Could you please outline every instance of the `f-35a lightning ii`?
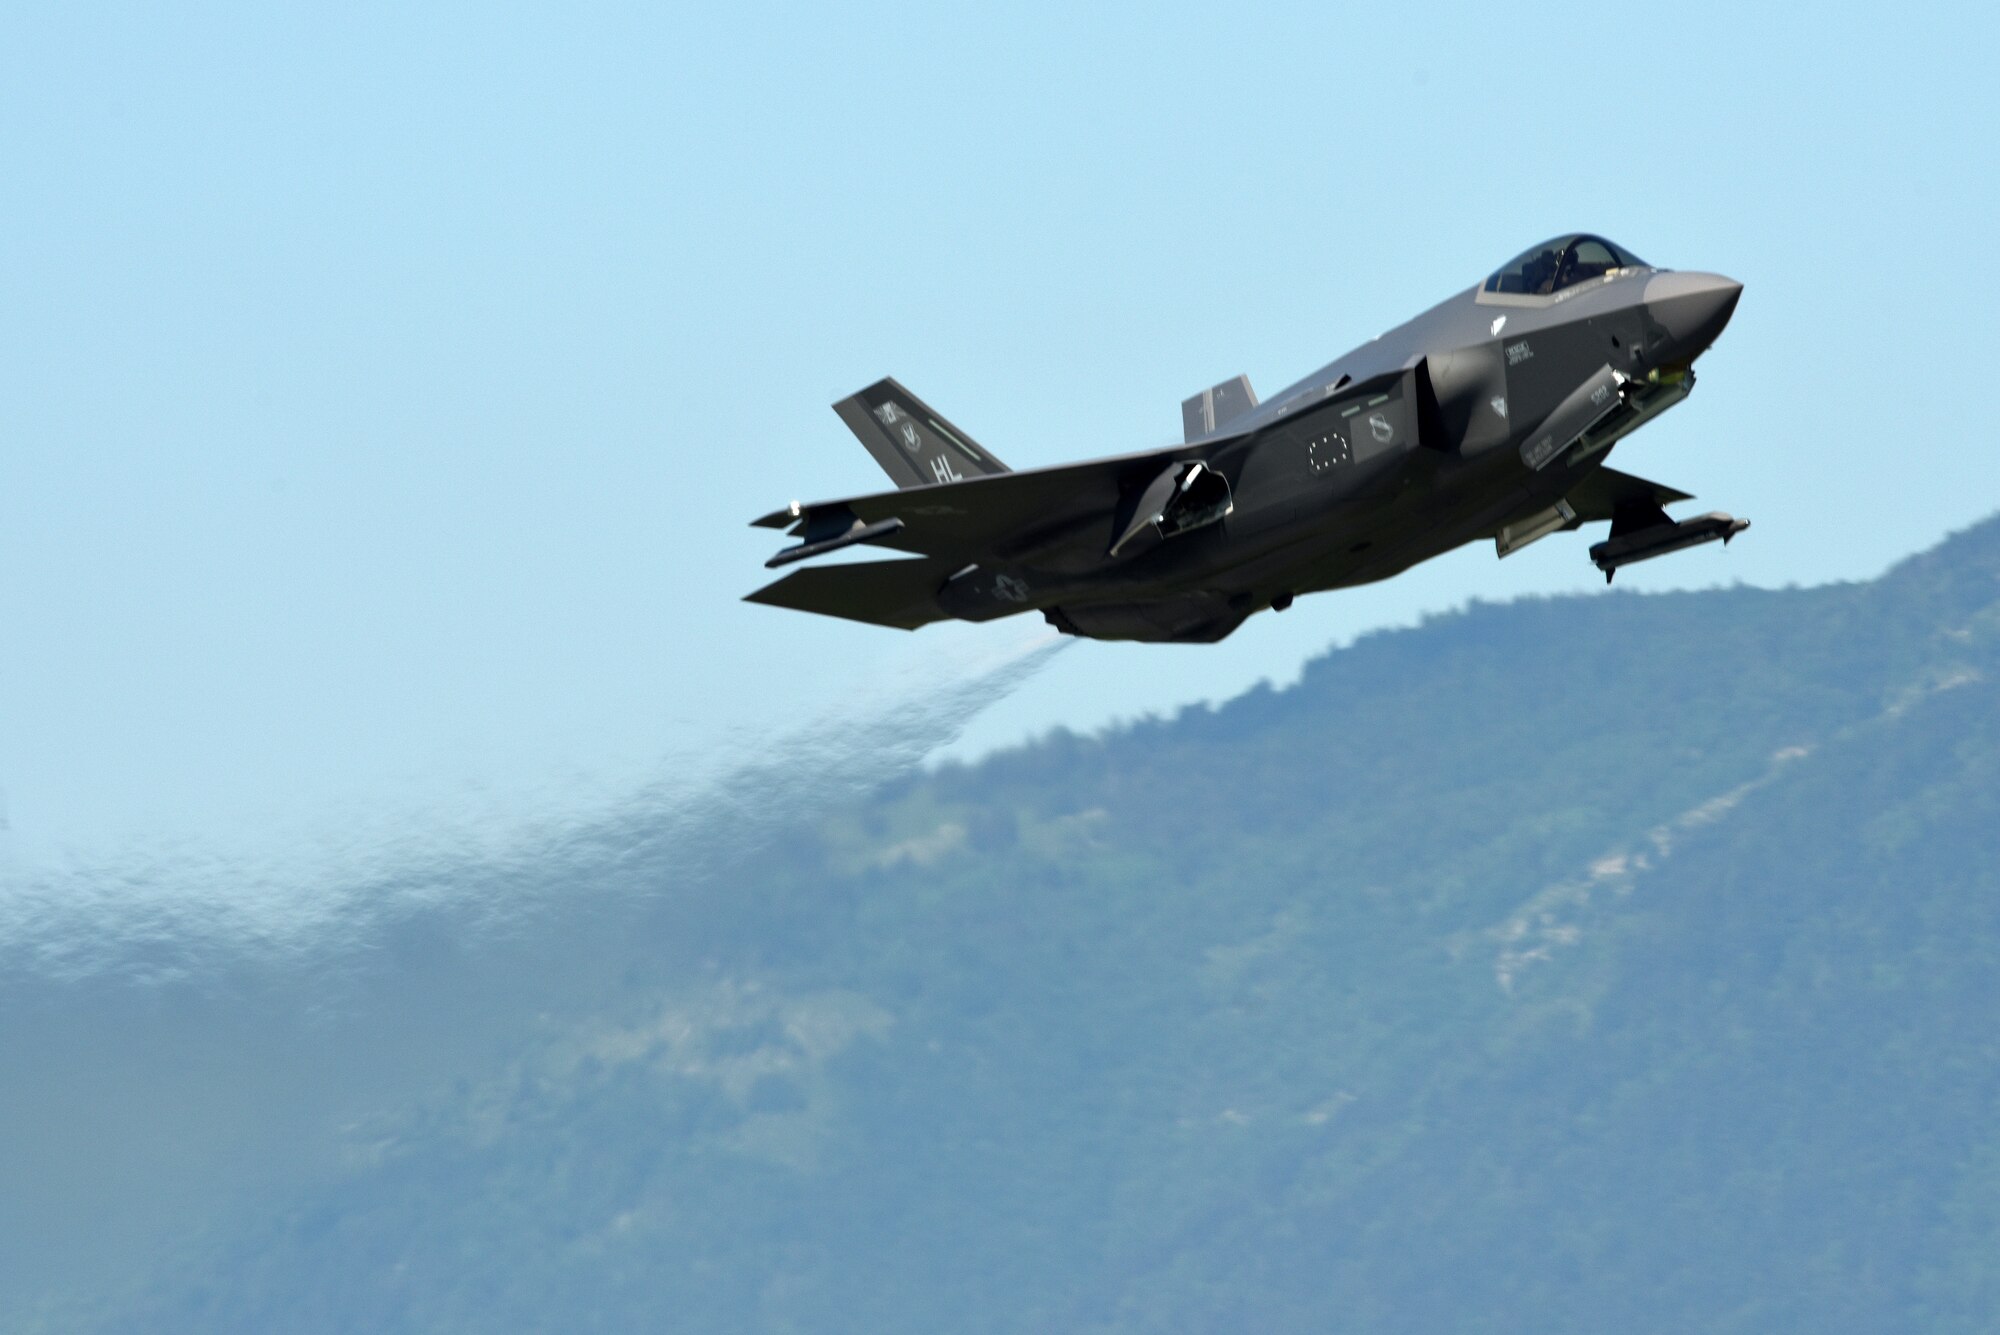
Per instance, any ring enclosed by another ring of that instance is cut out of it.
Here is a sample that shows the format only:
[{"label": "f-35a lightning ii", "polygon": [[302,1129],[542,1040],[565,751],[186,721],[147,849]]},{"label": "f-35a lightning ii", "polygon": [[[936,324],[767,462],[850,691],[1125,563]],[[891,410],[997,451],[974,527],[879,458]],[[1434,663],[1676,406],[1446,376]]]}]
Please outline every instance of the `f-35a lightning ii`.
[{"label": "f-35a lightning ii", "polygon": [[1687,494],[1604,466],[1613,444],[1686,398],[1694,386],[1693,364],[1728,324],[1742,287],[1719,275],[1657,269],[1601,237],[1577,233],[1534,247],[1477,285],[1358,348],[1263,403],[1240,376],[1183,402],[1184,445],[1016,473],[891,378],[836,404],[835,410],[895,482],[899,490],[785,508],[753,522],[799,538],[767,563],[772,568],[864,543],[915,556],[804,568],[750,595],[748,600],[908,629],[946,618],[980,622],[1035,609],[1064,633],[1107,640],[1214,642],[1257,611],[1287,608],[1297,595],[1379,581],[1468,542],[1491,539],[1502,558],[1553,532],[1609,520],[1611,533],[1588,552],[1608,580],[1618,567],[1736,535],[1749,523],[1718,512],[1676,522],[1663,509]]}]

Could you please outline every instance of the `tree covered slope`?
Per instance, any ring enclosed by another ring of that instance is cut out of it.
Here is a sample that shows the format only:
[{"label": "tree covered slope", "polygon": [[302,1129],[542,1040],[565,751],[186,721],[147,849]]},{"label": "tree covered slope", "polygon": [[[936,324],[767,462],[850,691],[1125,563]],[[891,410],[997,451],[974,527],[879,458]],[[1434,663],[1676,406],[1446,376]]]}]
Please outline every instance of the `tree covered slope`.
[{"label": "tree covered slope", "polygon": [[522,1031],[509,1060],[356,1127],[344,1167],[237,1213],[137,1291],[92,1305],[101,1329],[142,1331],[1134,1331],[1579,1332],[1992,1330],[2000,1304],[2000,522],[1990,522],[1864,586],[1569,598],[1473,608],[1326,655],[1296,685],[1090,737],[1059,735],[972,766],[914,775],[771,834],[724,874],[660,893],[592,1011]]}]

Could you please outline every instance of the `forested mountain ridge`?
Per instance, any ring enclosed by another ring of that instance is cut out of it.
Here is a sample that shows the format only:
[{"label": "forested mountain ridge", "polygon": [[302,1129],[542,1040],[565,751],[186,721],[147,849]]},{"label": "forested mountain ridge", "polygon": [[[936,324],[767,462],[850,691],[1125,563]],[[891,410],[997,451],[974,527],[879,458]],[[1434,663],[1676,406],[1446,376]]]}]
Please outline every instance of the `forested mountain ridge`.
[{"label": "forested mountain ridge", "polygon": [[1429,1331],[1985,1331],[2000,1311],[2000,521],[1988,522],[1864,585],[1638,596],[1621,593],[1474,607],[1325,655],[1293,686],[1088,737],[1057,735],[973,765],[915,774],[773,832],[725,875],[661,894],[644,937],[616,959],[610,1002],[522,1035],[508,1064],[354,1128],[346,1169],[196,1241],[186,1265],[92,1313],[101,1330]]}]

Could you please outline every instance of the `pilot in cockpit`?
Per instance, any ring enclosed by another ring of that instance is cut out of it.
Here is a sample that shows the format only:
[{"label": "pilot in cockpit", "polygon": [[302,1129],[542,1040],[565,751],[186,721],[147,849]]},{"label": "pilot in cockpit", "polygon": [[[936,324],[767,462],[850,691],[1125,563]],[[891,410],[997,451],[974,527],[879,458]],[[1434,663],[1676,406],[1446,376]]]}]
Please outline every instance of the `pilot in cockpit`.
[{"label": "pilot in cockpit", "polygon": [[1524,290],[1533,295],[1547,295],[1556,290],[1560,261],[1554,250],[1544,249],[1540,255],[1523,266]]},{"label": "pilot in cockpit", "polygon": [[1641,266],[1641,261],[1599,237],[1582,234],[1557,239],[1524,253],[1488,279],[1483,289],[1492,293],[1546,296],[1620,269]]}]

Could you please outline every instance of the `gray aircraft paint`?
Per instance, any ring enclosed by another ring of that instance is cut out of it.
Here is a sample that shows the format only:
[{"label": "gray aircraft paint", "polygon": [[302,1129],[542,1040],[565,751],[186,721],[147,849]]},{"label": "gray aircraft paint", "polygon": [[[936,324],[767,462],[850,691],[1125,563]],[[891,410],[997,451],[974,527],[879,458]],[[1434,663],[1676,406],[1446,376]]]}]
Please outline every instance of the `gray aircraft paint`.
[{"label": "gray aircraft paint", "polygon": [[1662,509],[1686,494],[1603,466],[1617,440],[1687,397],[1694,363],[1728,324],[1742,287],[1718,275],[1660,270],[1589,234],[1573,234],[1532,250],[1478,286],[1444,301],[1260,402],[1245,376],[1224,382],[1183,403],[1183,445],[1015,473],[894,380],[883,380],[834,406],[899,490],[788,508],[755,521],[800,538],[773,566],[864,543],[922,557],[802,569],[749,595],[749,600],[909,629],[947,617],[980,622],[1036,609],[1062,631],[1098,639],[1218,641],[1257,610],[1286,607],[1296,595],[1374,582],[1471,541],[1491,539],[1502,557],[1554,532],[1612,520],[1613,538],[1590,549],[1608,579],[1617,566],[1732,537],[1748,523],[1719,513],[1676,524]]}]

